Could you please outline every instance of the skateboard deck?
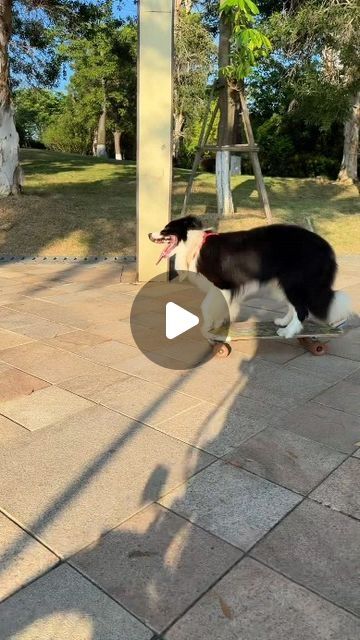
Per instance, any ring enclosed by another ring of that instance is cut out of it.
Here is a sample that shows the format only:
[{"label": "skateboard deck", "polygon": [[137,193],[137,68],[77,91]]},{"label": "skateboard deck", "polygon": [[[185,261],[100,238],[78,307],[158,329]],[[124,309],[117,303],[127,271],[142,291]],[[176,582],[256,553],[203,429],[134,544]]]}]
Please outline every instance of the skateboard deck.
[{"label": "skateboard deck", "polygon": [[[226,357],[230,355],[231,349],[230,344],[232,341],[253,339],[271,339],[288,340],[277,334],[279,327],[270,321],[266,322],[260,322],[246,321],[233,323],[228,328],[222,327],[209,334],[210,341],[214,343],[214,353],[220,357]],[[342,325],[334,326],[324,323],[320,323],[307,320],[304,324],[302,332],[294,336],[305,349],[309,351],[314,355],[324,355],[326,352],[326,345],[318,338],[333,338],[344,334],[344,330]]]},{"label": "skateboard deck", "polygon": [[[252,322],[247,321],[243,322],[238,322],[230,324],[230,328],[222,327],[209,334],[214,341],[225,342],[229,342],[244,339],[258,338],[267,339],[280,339],[284,340],[285,338],[277,334],[279,327],[270,321],[266,322]],[[312,337],[331,338],[343,334],[344,330],[340,326],[334,327],[325,323],[319,323],[305,320],[302,332],[293,338]]]}]

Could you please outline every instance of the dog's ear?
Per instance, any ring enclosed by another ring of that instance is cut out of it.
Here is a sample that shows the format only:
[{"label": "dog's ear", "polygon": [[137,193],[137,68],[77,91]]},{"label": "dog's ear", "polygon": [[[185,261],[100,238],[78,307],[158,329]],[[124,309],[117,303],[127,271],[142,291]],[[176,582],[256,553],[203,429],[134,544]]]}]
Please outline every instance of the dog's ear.
[{"label": "dog's ear", "polygon": [[197,217],[192,215],[190,215],[186,217],[188,229],[201,230],[203,227],[202,221]]}]

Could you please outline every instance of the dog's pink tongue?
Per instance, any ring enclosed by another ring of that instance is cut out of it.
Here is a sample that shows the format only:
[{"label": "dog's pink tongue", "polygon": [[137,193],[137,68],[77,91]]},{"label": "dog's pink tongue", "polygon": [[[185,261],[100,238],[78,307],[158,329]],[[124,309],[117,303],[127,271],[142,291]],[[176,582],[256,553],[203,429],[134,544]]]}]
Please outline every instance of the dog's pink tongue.
[{"label": "dog's pink tongue", "polygon": [[170,241],[165,247],[162,251],[156,264],[157,266],[163,258],[167,258],[177,243],[177,240],[176,236],[170,236],[171,240]]}]

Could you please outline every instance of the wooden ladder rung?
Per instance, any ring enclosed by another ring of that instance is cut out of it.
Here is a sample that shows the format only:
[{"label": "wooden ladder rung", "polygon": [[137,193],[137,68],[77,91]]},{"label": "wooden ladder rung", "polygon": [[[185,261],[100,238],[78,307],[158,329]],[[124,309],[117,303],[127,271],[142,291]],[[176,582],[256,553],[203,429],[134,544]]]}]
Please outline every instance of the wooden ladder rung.
[{"label": "wooden ladder rung", "polygon": [[231,151],[240,153],[259,152],[259,146],[255,144],[254,145],[246,144],[235,144],[233,145],[224,145],[220,146],[216,145],[204,145],[202,150],[207,151]]}]

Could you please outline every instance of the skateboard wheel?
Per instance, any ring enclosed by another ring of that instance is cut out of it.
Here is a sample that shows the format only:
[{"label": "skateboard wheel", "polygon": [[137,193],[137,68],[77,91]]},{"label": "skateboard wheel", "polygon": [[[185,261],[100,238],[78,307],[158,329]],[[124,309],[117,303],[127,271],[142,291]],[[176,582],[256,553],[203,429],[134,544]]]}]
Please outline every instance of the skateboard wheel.
[{"label": "skateboard wheel", "polygon": [[229,356],[231,352],[231,348],[229,344],[225,343],[221,344],[217,344],[213,346],[213,354],[217,357],[221,358],[225,358]]},{"label": "skateboard wheel", "polygon": [[307,350],[311,353],[316,356],[321,356],[326,354],[327,349],[325,344],[318,340],[314,338],[308,337],[298,338],[298,342]]},{"label": "skateboard wheel", "polygon": [[318,342],[315,346],[315,355],[324,355],[326,352],[326,348],[325,344],[319,343]]}]

